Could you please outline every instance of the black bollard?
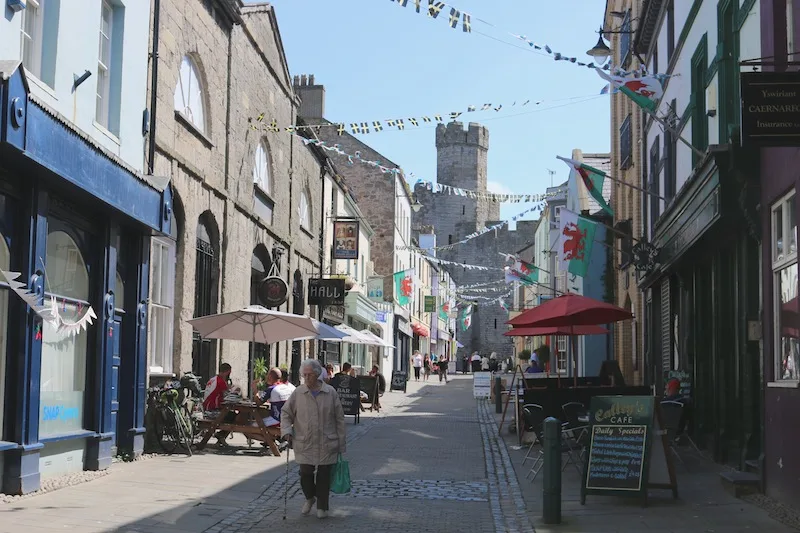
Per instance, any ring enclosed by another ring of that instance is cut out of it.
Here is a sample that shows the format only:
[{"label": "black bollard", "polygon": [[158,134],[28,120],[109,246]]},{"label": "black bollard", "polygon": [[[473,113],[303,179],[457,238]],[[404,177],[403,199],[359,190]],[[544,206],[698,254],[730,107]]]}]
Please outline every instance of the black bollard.
[{"label": "black bollard", "polygon": [[501,377],[497,376],[495,379],[495,395],[496,413],[502,413],[502,388]]},{"label": "black bollard", "polygon": [[552,416],[544,420],[544,439],[543,448],[544,454],[543,471],[543,523],[548,524],[561,524],[561,422]]}]

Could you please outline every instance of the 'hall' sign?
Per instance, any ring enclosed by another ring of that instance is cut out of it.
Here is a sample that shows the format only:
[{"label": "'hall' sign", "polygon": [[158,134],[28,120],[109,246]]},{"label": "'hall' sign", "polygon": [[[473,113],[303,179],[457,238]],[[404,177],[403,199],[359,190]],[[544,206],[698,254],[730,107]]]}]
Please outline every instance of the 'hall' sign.
[{"label": "'hall' sign", "polygon": [[800,146],[800,72],[742,72],[741,77],[741,102],[742,108],[741,131],[741,142],[743,147],[774,146]]},{"label": "'hall' sign", "polygon": [[308,290],[308,305],[335,306],[340,306],[344,305],[345,295],[345,280],[340,278],[338,279],[323,279],[314,278],[309,279]]}]

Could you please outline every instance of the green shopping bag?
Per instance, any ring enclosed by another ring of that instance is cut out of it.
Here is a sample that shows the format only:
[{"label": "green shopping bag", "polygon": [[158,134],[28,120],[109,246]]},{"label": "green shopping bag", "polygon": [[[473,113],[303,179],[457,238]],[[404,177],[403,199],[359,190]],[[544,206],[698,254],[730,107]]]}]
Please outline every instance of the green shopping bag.
[{"label": "green shopping bag", "polygon": [[351,484],[349,466],[349,462],[343,459],[342,455],[339,453],[337,463],[333,466],[331,474],[331,485],[330,489],[333,494],[345,494],[351,492]]}]

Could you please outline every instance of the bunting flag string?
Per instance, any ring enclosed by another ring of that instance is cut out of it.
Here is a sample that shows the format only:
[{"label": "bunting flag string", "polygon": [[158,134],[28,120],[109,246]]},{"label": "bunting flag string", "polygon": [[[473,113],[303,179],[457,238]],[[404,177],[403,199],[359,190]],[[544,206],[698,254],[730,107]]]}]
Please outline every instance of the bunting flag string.
[{"label": "bunting flag string", "polygon": [[[429,181],[418,179],[416,183],[421,183],[434,192],[450,194],[478,199],[491,199],[496,202],[509,202],[513,203],[528,202],[542,202],[565,191],[562,187],[550,193],[530,194],[503,194],[468,190],[442,185]],[[403,175],[403,171],[397,167],[387,167],[378,160],[370,160],[362,158],[360,151],[356,151],[352,154],[343,151],[340,144],[331,144],[320,139],[308,138],[295,134],[306,145],[312,144],[326,151],[334,153],[348,159],[348,165],[353,165],[357,161],[361,163],[378,169],[384,174]],[[413,173],[408,176],[414,177]],[[536,206],[532,209],[541,208]]]},{"label": "bunting flag string", "polygon": [[[469,190],[438,183],[426,181],[418,179],[414,185],[422,184],[425,188],[434,193],[468,197],[474,199],[487,199],[496,202],[521,203],[529,203],[543,201],[565,191],[565,189],[560,189],[556,191],[548,193],[530,194],[506,194]],[[413,173],[408,176],[413,178]]]},{"label": "bunting flag string", "polygon": [[303,130],[314,131],[318,133],[324,128],[333,128],[340,137],[343,133],[359,134],[380,133],[394,127],[401,132],[407,128],[417,128],[432,124],[441,124],[459,119],[464,113],[499,112],[504,109],[509,110],[527,107],[531,108],[545,104],[573,101],[580,104],[587,99],[595,99],[596,93],[587,95],[564,98],[543,100],[535,100],[528,98],[502,103],[484,103],[480,105],[470,105],[460,110],[407,117],[390,119],[350,121],[336,123],[332,122],[298,125],[280,125],[274,118],[266,122],[265,112],[248,119],[250,130],[264,130],[277,133],[278,132],[296,133]]},{"label": "bunting flag string", "polygon": [[421,250],[419,251],[413,250],[412,253],[416,253],[425,257],[429,261],[439,264],[450,265],[460,267],[468,270],[491,271],[496,271],[505,272],[505,268],[493,267],[489,267],[477,265],[466,264],[453,261],[449,261],[437,258],[426,254]]},{"label": "bunting flag string", "polygon": [[[425,251],[440,250],[449,250],[466,243],[474,239],[492,231],[496,231],[507,225],[510,222],[507,220],[491,226],[486,226],[477,231],[470,234],[460,241],[447,245],[438,246],[429,248],[421,248],[414,246],[396,246],[395,249],[402,251],[416,251],[421,250]],[[524,211],[512,217],[510,220],[517,221],[527,214],[534,211],[543,209],[543,203],[540,203],[535,206]]]}]

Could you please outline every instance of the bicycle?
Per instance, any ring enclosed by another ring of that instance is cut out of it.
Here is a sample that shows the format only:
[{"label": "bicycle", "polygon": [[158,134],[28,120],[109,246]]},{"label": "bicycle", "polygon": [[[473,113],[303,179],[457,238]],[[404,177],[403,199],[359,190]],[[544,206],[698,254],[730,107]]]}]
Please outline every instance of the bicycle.
[{"label": "bicycle", "polygon": [[153,410],[152,421],[152,429],[159,446],[165,453],[172,454],[180,445],[186,449],[188,455],[192,456],[192,446],[196,437],[199,433],[196,420],[192,415],[192,403],[193,395],[190,387],[188,396],[184,391],[183,380],[179,381],[168,381],[162,388],[156,387],[148,390],[148,407]]}]

